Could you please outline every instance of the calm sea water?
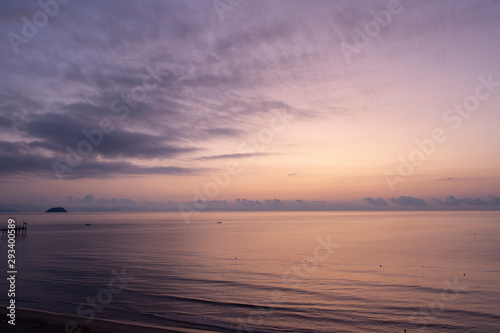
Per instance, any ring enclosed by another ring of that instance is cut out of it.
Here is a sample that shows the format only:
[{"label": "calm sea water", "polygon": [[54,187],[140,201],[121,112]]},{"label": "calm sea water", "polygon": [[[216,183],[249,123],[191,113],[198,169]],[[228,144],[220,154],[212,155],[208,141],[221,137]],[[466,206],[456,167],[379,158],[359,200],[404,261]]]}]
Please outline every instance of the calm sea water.
[{"label": "calm sea water", "polygon": [[[96,318],[126,320],[155,324],[187,323],[210,326],[214,330],[237,330],[244,332],[404,332],[500,332],[500,212],[494,212],[370,212],[212,212],[195,215],[188,226],[177,213],[44,214],[14,215],[18,223],[29,221],[28,235],[17,240],[17,306],[77,315],[78,307],[89,317],[89,298],[105,304],[95,314]],[[0,271],[6,272],[6,239],[1,239]],[[113,272],[128,275],[127,285],[120,291]],[[0,300],[5,305],[7,284],[2,277]],[[5,226],[10,215],[0,215]]]}]

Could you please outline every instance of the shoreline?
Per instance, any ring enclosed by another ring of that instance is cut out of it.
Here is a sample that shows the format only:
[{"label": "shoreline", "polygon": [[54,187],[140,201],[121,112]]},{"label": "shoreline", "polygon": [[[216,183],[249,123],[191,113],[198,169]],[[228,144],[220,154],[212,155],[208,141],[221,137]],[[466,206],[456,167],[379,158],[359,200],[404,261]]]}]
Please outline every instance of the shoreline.
[{"label": "shoreline", "polygon": [[[228,331],[218,331],[202,328],[193,328],[195,325],[188,325],[192,327],[161,326],[121,320],[99,319],[94,319],[88,324],[84,323],[87,318],[75,315],[71,315],[58,313],[35,309],[19,308],[16,309],[16,315],[15,326],[8,323],[7,312],[4,307],[1,311],[2,318],[0,322],[0,330],[3,332],[42,333],[79,333],[121,333],[125,332],[144,333],[211,333],[230,332]],[[66,331],[66,324],[69,322],[74,322],[78,324],[80,329],[70,327]]]}]

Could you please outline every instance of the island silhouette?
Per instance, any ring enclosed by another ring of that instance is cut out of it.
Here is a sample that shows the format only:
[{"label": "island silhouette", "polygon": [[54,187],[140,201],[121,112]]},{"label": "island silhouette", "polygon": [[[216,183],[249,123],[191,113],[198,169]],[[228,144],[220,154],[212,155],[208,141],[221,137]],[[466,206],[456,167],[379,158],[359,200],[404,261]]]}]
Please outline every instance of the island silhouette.
[{"label": "island silhouette", "polygon": [[50,212],[48,213],[54,212],[63,213],[67,213],[67,210],[62,207],[54,207],[52,208],[51,208],[45,211],[46,212]]}]

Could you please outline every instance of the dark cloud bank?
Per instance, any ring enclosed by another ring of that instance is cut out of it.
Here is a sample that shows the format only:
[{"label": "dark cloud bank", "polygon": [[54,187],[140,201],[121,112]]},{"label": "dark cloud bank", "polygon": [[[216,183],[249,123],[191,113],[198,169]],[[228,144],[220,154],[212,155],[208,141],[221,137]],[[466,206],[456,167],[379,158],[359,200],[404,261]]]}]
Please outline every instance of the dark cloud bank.
[{"label": "dark cloud bank", "polygon": [[[194,161],[242,157],[234,152],[213,156],[199,156],[213,139],[241,139],[247,133],[261,127],[274,110],[287,110],[306,115],[306,110],[298,110],[284,101],[270,99],[253,92],[254,87],[267,84],[265,63],[279,67],[276,56],[270,53],[267,59],[258,53],[258,48],[277,38],[287,38],[294,34],[293,24],[281,19],[274,23],[268,23],[256,30],[252,26],[228,30],[221,25],[211,2],[103,1],[71,2],[60,7],[56,16],[26,43],[18,44],[18,54],[6,38],[0,49],[2,80],[0,84],[0,128],[3,134],[0,138],[0,176],[12,178],[29,176],[55,179],[58,171],[66,178],[112,177],[147,174],[197,174],[200,168]],[[3,21],[0,32],[4,37],[11,33],[22,34],[22,17],[31,17],[40,9],[35,2],[17,1],[0,3],[0,10]],[[91,142],[91,153],[82,156],[82,163],[68,163],[76,153],[90,150],[82,141]],[[291,54],[291,59],[301,59],[302,54]],[[104,118],[107,125],[107,134],[101,127]],[[99,138],[98,129],[104,134]]]},{"label": "dark cloud bank", "polygon": [[435,198],[428,200],[407,196],[394,197],[388,199],[367,197],[357,202],[338,202],[318,201],[269,199],[263,200],[253,200],[242,198],[237,198],[233,200],[215,200],[191,202],[174,202],[169,200],[165,202],[139,201],[126,198],[99,198],[91,194],[78,198],[71,195],[62,200],[50,202],[44,199],[33,199],[23,204],[15,204],[8,207],[0,206],[0,212],[19,211],[43,211],[52,206],[63,206],[72,212],[87,211],[115,211],[119,212],[148,211],[179,211],[180,206],[188,207],[194,211],[418,211],[461,210],[500,210],[500,197],[492,195],[483,198],[475,197],[465,197],[460,200],[451,195],[443,200]]}]

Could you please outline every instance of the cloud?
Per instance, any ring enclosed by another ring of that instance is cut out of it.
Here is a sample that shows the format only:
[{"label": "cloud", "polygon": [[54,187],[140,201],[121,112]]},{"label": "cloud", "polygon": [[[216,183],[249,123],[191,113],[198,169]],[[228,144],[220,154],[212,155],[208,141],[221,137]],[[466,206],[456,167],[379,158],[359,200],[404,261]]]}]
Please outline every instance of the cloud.
[{"label": "cloud", "polygon": [[92,195],[86,195],[82,200],[81,198],[81,202],[85,203],[89,203],[93,201],[94,201],[94,196]]},{"label": "cloud", "polygon": [[[143,201],[139,201],[129,198],[118,198],[114,197],[110,198],[99,198],[90,193],[80,198],[75,198],[71,195],[67,196],[66,200],[60,203],[54,202],[53,206],[59,205],[63,206],[72,212],[110,212],[121,211],[125,212],[144,211],[178,211],[177,205],[171,201],[161,202]],[[42,211],[46,210],[47,203],[43,203],[43,206],[41,200],[30,200],[37,203],[30,206],[31,208],[24,206],[22,210],[25,211]]]},{"label": "cloud", "polygon": [[362,199],[362,201],[375,206],[380,207],[384,207],[388,206],[388,204],[384,199],[379,197],[379,198],[376,199],[370,197]]},{"label": "cloud", "polygon": [[215,205],[210,200],[208,203],[208,211],[217,207],[232,210],[266,210],[270,211],[279,210],[291,211],[308,210],[328,210],[332,209],[334,210],[338,208],[335,204],[328,203],[324,201],[306,201],[301,199],[291,200],[272,199],[260,200],[253,200],[242,198],[243,199],[238,198],[231,202],[225,202],[225,206],[222,207]]},{"label": "cloud", "polygon": [[453,196],[449,195],[444,201],[436,198],[432,198],[432,200],[433,200],[439,204],[445,206],[459,206],[463,204],[463,200],[458,199]]},{"label": "cloud", "polygon": [[500,197],[495,196],[493,195],[488,196],[492,199],[491,204],[495,206],[500,206]]},{"label": "cloud", "polygon": [[[111,119],[115,128],[113,132],[105,135],[102,141],[72,174],[73,178],[100,177],[142,173],[180,173],[201,168],[193,163],[179,163],[181,158],[198,154],[213,140],[238,137],[248,132],[255,132],[278,110],[291,112],[300,117],[312,116],[312,111],[296,109],[285,101],[270,98],[253,92],[253,88],[265,84],[261,60],[267,58],[255,50],[255,64],[240,56],[251,50],[251,44],[257,46],[290,34],[289,28],[294,26],[286,20],[260,28],[258,35],[243,28],[237,33],[233,34],[220,27],[219,20],[210,20],[206,13],[215,13],[211,2],[193,4],[144,2],[139,3],[129,2],[126,8],[112,4],[98,4],[84,3],[61,7],[58,16],[27,44],[19,45],[24,57],[18,57],[8,48],[0,49],[2,77],[10,84],[0,84],[0,126],[12,147],[23,147],[22,151],[0,153],[1,160],[10,160],[20,168],[15,169],[2,165],[3,175],[31,174],[38,177],[50,176],[50,160],[63,161],[67,146],[74,148],[82,140],[88,140],[82,131],[95,129],[103,118]],[[0,28],[0,32],[18,31],[23,16],[31,17],[38,7],[28,2],[19,1],[15,4],[1,4],[1,11],[9,23]],[[147,90],[145,98],[128,104],[135,88],[142,87],[145,78],[150,78],[151,69],[161,81],[155,89]],[[110,106],[117,100],[130,109],[126,119],[120,119]],[[209,156],[199,159],[240,158],[245,156]],[[143,167],[152,160],[158,161],[159,168]],[[98,28],[100,22],[108,22],[105,30]],[[243,34],[248,45],[240,39]],[[31,77],[37,77],[35,85]]]},{"label": "cloud", "polygon": [[[24,118],[22,123],[17,126],[18,132],[37,139],[37,146],[50,150],[55,154],[65,152],[68,145],[76,150],[76,146],[81,140],[98,143],[93,149],[94,153],[90,158],[100,157],[107,158],[136,158],[147,159],[172,157],[184,153],[194,152],[198,149],[190,147],[182,147],[166,143],[170,141],[174,141],[175,137],[167,134],[157,135],[129,130],[118,129],[109,134],[105,134],[100,131],[98,124],[100,119],[93,122],[86,118],[75,118],[74,115],[66,114],[47,113],[43,115],[30,115]],[[80,106],[86,108],[88,106]]]},{"label": "cloud", "polygon": [[401,196],[397,198],[390,198],[390,201],[394,203],[399,205],[406,206],[420,207],[427,206],[427,204],[425,200],[419,198],[415,198],[410,196]]},{"label": "cloud", "polygon": [[215,136],[235,137],[239,136],[241,135],[243,131],[241,130],[236,129],[232,128],[210,128],[205,131],[210,135]]},{"label": "cloud", "polygon": [[[16,143],[0,141],[0,172],[3,177],[15,175],[37,174],[41,176],[55,179],[55,173],[51,166],[53,162],[59,160],[46,156],[32,147],[40,145],[37,142],[33,143]],[[98,178],[115,176],[120,175],[136,175],[159,174],[183,175],[196,174],[209,170],[205,168],[191,168],[171,166],[145,166],[123,161],[105,161],[93,159],[84,159],[78,167],[72,168],[72,172],[64,174],[64,178],[75,179],[91,177]],[[65,161],[62,157],[60,161]]]},{"label": "cloud", "polygon": [[260,201],[256,200],[241,199],[238,198],[234,201],[238,204],[240,204],[244,206],[261,206],[262,204]]},{"label": "cloud", "polygon": [[220,155],[204,156],[198,158],[198,159],[203,160],[225,159],[232,159],[247,158],[260,157],[265,156],[276,155],[276,153],[266,153],[257,152],[253,153],[244,153],[224,154]]},{"label": "cloud", "polygon": [[488,202],[481,198],[473,198],[465,197],[463,200],[464,203],[468,205],[477,206],[485,206],[490,204]]},{"label": "cloud", "polygon": [[267,206],[274,207],[278,206],[279,207],[283,205],[284,204],[281,200],[277,199],[268,199],[264,201],[264,204]]},{"label": "cloud", "polygon": [[489,195],[488,198],[472,197],[465,197],[461,199],[455,197],[450,195],[445,200],[441,200],[436,198],[432,198],[437,204],[444,206],[500,206],[500,198],[493,195]]},{"label": "cloud", "polygon": [[[237,113],[240,120],[258,117],[265,119],[274,116],[271,112],[276,109],[284,109],[299,115],[305,113],[294,109],[285,103],[261,98],[237,98],[235,94],[212,101],[208,95],[203,99],[199,96],[191,98],[183,93],[179,95],[171,92],[161,93],[165,87],[158,88],[158,92],[152,93],[150,99],[138,104],[136,109],[131,110],[127,119],[122,120],[110,110],[110,105],[134,84],[142,81],[142,76],[132,82],[124,83],[124,79],[114,79],[114,86],[101,85],[90,101],[47,103],[49,102],[36,103],[22,91],[18,93],[4,93],[0,98],[0,123],[12,137],[24,138],[20,140],[5,141],[5,145],[23,147],[23,155],[0,155],[1,159],[14,158],[18,163],[22,160],[44,159],[52,156],[55,161],[63,161],[68,147],[75,150],[78,142],[94,140],[92,153],[83,159],[97,168],[100,161],[111,163],[120,161],[136,164],[141,160],[161,160],[165,165],[181,156],[195,154],[205,149],[202,146],[219,137],[237,137],[248,131],[255,131],[255,125],[245,131],[237,122],[228,120]],[[19,168],[19,172],[31,173],[41,176],[50,168],[50,163],[31,163],[24,163],[30,167]],[[110,133],[104,134],[98,131],[100,121],[105,118],[110,119],[114,130]],[[249,154],[227,154],[213,156],[199,157],[200,160],[249,157]],[[93,173],[101,176],[121,174],[126,174],[125,168],[115,171],[105,167]],[[84,172],[84,168],[79,168],[74,172],[75,177],[92,177],[92,173]],[[270,154],[256,153],[252,156],[265,156]],[[10,118],[1,114],[11,114]],[[122,86],[116,90],[116,85]]]},{"label": "cloud", "polygon": [[460,178],[454,177],[446,177],[448,178],[444,178],[436,179],[436,181],[457,181],[468,180],[472,180],[475,178],[469,177],[458,177]]},{"label": "cloud", "polygon": [[123,206],[134,205],[138,203],[135,200],[127,198],[113,198],[109,199],[101,198],[96,198],[93,194],[89,194],[81,198],[73,199],[73,196],[68,196],[67,203],[75,203],[89,205],[89,204],[94,205],[118,205]]},{"label": "cloud", "polygon": [[[276,199],[258,200],[254,200],[243,198],[238,198],[234,200],[215,200],[199,201],[183,204],[192,205],[203,205],[206,211],[240,211],[244,210],[253,211],[271,211],[286,210],[290,211],[311,210],[337,210],[341,208],[334,204],[323,201],[287,200]],[[146,211],[179,211],[179,204],[171,201],[163,202],[139,201],[128,198],[98,198],[91,194],[82,197],[64,201],[64,206],[71,211]]]},{"label": "cloud", "polygon": [[[261,200],[241,198],[231,200],[211,200],[191,202],[182,202],[182,204],[191,207],[193,211],[199,211],[194,207],[204,207],[201,211],[344,211],[348,210],[359,211],[367,211],[366,205],[349,202],[308,201],[303,199],[287,200],[277,198]],[[166,202],[141,201],[130,198],[99,198],[92,194],[88,194],[81,197],[68,196],[63,200],[50,205],[55,206],[61,205],[73,212],[82,211],[169,211],[179,212],[179,206],[181,202],[165,201]],[[487,208],[494,210],[500,209],[500,197],[489,195],[488,205],[469,205],[464,203],[454,206],[454,200],[447,198],[443,200],[437,199],[438,206],[434,205],[422,205],[421,210],[436,210],[443,206],[448,210],[483,210]],[[407,204],[400,207],[388,204],[386,200],[379,198],[366,198],[361,200],[367,204],[374,205],[384,210],[414,210],[421,205]],[[30,205],[12,205],[9,209],[18,209],[22,211],[46,211],[49,200],[45,199],[31,199],[27,201]],[[409,197],[405,197],[404,202],[407,203]],[[410,197],[414,201],[419,199]],[[386,202],[386,206],[381,203]]]},{"label": "cloud", "polygon": [[10,119],[9,118],[0,116],[0,127],[5,128],[9,128],[13,125],[13,121]]}]

